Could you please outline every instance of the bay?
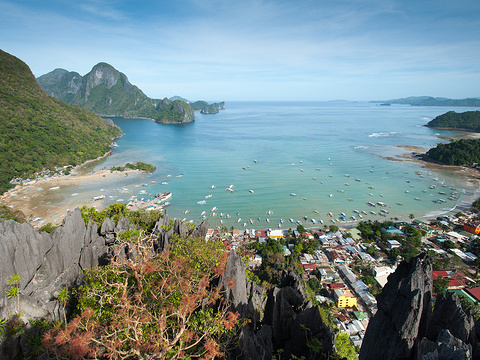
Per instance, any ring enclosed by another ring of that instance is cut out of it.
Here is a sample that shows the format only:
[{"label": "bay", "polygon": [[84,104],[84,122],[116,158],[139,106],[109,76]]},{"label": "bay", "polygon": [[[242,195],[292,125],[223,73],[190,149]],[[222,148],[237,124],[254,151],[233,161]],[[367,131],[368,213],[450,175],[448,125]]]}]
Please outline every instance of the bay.
[{"label": "bay", "polygon": [[[397,146],[410,145],[429,148],[443,141],[439,136],[447,136],[453,133],[428,128],[424,126],[431,119],[450,110],[462,112],[472,108],[438,107],[418,107],[401,105],[381,106],[373,103],[336,101],[332,102],[227,102],[225,110],[213,115],[196,114],[196,122],[180,125],[162,125],[146,119],[112,119],[126,134],[116,141],[118,146],[106,160],[98,164],[97,168],[109,167],[135,161],[140,161],[153,164],[158,169],[153,173],[109,183],[108,195],[116,197],[105,202],[104,206],[120,198],[119,189],[128,189],[139,198],[152,198],[155,193],[168,191],[173,193],[168,210],[169,216],[199,222],[203,211],[213,224],[243,228],[276,227],[280,220],[284,219],[283,228],[293,227],[288,218],[312,226],[311,218],[332,225],[330,212],[336,220],[345,214],[345,221],[340,221],[340,226],[353,221],[352,216],[359,220],[358,212],[365,211],[362,218],[384,220],[379,214],[380,207],[370,207],[368,203],[385,203],[386,218],[408,218],[409,213],[418,216],[432,216],[454,210],[463,202],[470,201],[477,190],[477,184],[466,182],[462,176],[444,171],[426,170],[417,163],[405,161],[393,161],[385,159],[406,152]],[[447,200],[453,191],[458,192],[458,200]],[[446,200],[441,203],[433,202],[439,199]],[[233,192],[225,190],[232,185]]]}]

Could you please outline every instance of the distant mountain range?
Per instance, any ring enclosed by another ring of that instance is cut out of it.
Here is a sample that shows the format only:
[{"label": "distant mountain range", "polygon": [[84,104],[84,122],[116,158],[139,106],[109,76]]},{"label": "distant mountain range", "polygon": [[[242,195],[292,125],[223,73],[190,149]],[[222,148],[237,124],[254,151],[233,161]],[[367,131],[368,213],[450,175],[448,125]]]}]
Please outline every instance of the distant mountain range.
[{"label": "distant mountain range", "polygon": [[480,98],[453,99],[439,97],[421,96],[416,96],[412,97],[386,100],[371,101],[372,103],[393,104],[404,104],[416,106],[455,106],[476,107],[480,107]]},{"label": "distant mountain range", "polygon": [[193,109],[183,100],[170,100],[166,97],[162,100],[149,98],[136,86],[131,84],[126,76],[107,63],[101,62],[93,67],[91,71],[83,77],[76,72],[70,72],[64,69],[56,69],[51,72],[37,78],[38,84],[49,94],[69,104],[77,105],[100,115],[130,117],[141,117],[150,118],[160,123],[186,123],[194,121],[195,117]]},{"label": "distant mountain range", "polygon": [[[37,83],[29,67],[21,60],[7,53],[0,50],[0,170],[0,194],[13,185],[8,182],[15,177],[25,177],[40,171],[66,165],[76,165],[103,155],[109,151],[114,138],[121,135],[121,130],[110,120],[103,119],[91,112],[78,107],[67,104],[47,94]],[[72,86],[75,86],[76,77],[72,77]]]}]

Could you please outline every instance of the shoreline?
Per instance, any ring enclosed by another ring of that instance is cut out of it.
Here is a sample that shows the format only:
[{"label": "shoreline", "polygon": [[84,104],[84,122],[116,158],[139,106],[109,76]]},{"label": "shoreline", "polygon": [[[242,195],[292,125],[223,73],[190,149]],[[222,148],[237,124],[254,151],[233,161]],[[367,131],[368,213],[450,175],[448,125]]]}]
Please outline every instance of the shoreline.
[{"label": "shoreline", "polygon": [[[103,169],[87,172],[86,168],[92,164],[105,158],[111,154],[112,150],[95,159],[89,160],[73,168],[69,175],[56,175],[51,177],[36,179],[22,185],[17,185],[13,188],[0,195],[0,204],[8,207],[13,210],[19,210],[24,213],[26,221],[36,228],[44,225],[50,223],[58,225],[62,222],[68,211],[86,205],[97,207],[92,198],[85,199],[85,196],[76,196],[77,194],[73,194],[69,197],[63,192],[67,189],[84,184],[99,183],[105,183],[106,188],[111,180],[129,176],[138,176],[146,173],[140,170],[112,171],[109,169]],[[58,202],[53,201],[56,195],[61,198]],[[45,199],[51,200],[46,202]]]},{"label": "shoreline", "polygon": [[[28,223],[37,228],[49,223],[59,225],[68,211],[85,205],[95,207],[99,210],[104,208],[103,201],[93,201],[94,195],[98,195],[98,191],[94,194],[90,191],[77,191],[81,194],[74,194],[75,187],[96,183],[105,183],[105,188],[109,188],[108,182],[127,176],[135,176],[147,173],[139,170],[128,170],[123,172],[113,171],[106,169],[91,171],[92,165],[106,158],[112,153],[113,149],[98,158],[89,160],[73,168],[69,175],[61,175],[33,180],[26,184],[18,185],[0,196],[0,203],[14,210],[19,210],[23,212]],[[418,154],[426,152],[428,149],[422,147],[409,145],[395,145],[399,149],[403,149],[404,153],[383,158],[392,161],[409,161],[417,163],[423,168],[438,171],[443,171],[458,174],[462,181],[469,182],[475,189],[465,197],[451,209],[440,211],[434,214],[416,214],[415,218],[422,220],[432,220],[438,216],[455,214],[460,211],[464,211],[471,207],[472,202],[480,198],[480,171],[465,167],[442,165],[428,162],[417,157]],[[450,139],[472,138],[480,139],[480,133],[466,133],[458,131],[459,135],[443,137],[439,138]],[[356,226],[361,220],[335,223],[334,225],[344,229],[350,229]],[[306,229],[322,228],[332,224],[324,222],[326,224],[307,224]],[[296,228],[295,224],[286,224],[280,228]],[[406,216],[398,217],[398,221],[409,220]],[[219,219],[210,218],[212,225]]]}]

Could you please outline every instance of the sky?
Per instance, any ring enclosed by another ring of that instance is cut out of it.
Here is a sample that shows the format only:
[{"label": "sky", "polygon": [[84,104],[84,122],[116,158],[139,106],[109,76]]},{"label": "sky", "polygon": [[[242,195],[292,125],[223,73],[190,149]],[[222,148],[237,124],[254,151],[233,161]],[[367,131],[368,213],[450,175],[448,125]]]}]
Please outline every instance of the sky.
[{"label": "sky", "polygon": [[225,101],[350,100],[355,101],[380,100],[423,95],[453,98],[480,97],[480,0],[281,0],[172,0],[168,1],[90,0],[0,0],[0,49],[25,61],[37,78],[59,67],[85,75],[99,62],[107,62],[124,74],[150,98],[160,98],[178,95],[190,100]]}]

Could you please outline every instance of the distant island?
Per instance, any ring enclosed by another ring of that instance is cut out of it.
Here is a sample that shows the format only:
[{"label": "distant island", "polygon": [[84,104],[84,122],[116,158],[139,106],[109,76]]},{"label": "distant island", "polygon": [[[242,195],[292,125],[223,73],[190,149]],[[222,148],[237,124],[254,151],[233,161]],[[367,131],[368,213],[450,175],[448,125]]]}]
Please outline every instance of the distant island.
[{"label": "distant island", "polygon": [[0,174],[0,193],[4,192],[15,185],[9,182],[16,177],[25,179],[38,173],[42,173],[62,171],[62,167],[69,165],[77,165],[99,157],[110,151],[113,139],[121,135],[122,130],[109,119],[105,120],[91,112],[76,106],[69,105],[47,94],[37,83],[28,65],[19,59],[5,52],[0,50],[0,145],[0,166],[2,170]]},{"label": "distant island", "polygon": [[140,162],[135,162],[133,163],[126,163],[125,165],[121,166],[116,166],[109,169],[112,171],[118,171],[122,172],[128,170],[138,170],[146,172],[152,172],[156,170],[156,167],[151,164]]},{"label": "distant island", "polygon": [[441,97],[419,96],[413,96],[415,97],[400,98],[396,99],[384,100],[379,100],[371,101],[372,103],[389,104],[402,104],[416,106],[455,106],[476,107],[480,107],[480,98],[453,99],[445,98]]},{"label": "distant island", "polygon": [[206,101],[200,100],[193,102],[179,96],[174,96],[168,99],[172,101],[176,100],[180,100],[184,101],[190,105],[194,111],[200,111],[200,113],[205,114],[215,114],[219,112],[219,110],[224,110],[225,108],[225,102],[219,102],[210,104]]},{"label": "distant island", "polygon": [[170,100],[166,97],[162,100],[149,98],[136,86],[131,84],[126,76],[107,63],[101,62],[93,67],[91,71],[83,77],[75,72],[70,72],[64,69],[56,69],[51,72],[37,78],[38,84],[49,94],[69,104],[77,105],[100,115],[113,116],[150,118],[160,123],[169,124],[188,123],[194,121],[195,117],[192,108],[183,100]]}]

